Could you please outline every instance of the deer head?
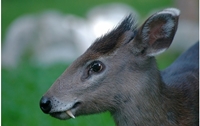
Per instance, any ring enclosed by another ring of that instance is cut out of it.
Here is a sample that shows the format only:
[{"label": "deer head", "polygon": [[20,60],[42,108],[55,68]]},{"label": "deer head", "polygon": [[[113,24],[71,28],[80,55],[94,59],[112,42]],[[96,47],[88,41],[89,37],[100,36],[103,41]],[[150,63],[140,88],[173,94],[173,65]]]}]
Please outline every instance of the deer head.
[{"label": "deer head", "polygon": [[44,95],[40,102],[40,106],[43,112],[60,119],[69,119],[70,117],[75,118],[75,116],[97,113],[107,111],[114,113],[118,111],[123,111],[126,106],[126,104],[131,103],[131,109],[137,106],[142,100],[146,100],[149,96],[153,96],[158,94],[160,86],[160,74],[157,68],[154,56],[164,52],[170,45],[174,37],[178,23],[179,10],[173,8],[169,8],[154,14],[145,21],[141,27],[137,28],[135,22],[135,20],[131,14],[123,20],[115,29],[98,39],[87,49],[85,53],[72,63],[56,81]]}]

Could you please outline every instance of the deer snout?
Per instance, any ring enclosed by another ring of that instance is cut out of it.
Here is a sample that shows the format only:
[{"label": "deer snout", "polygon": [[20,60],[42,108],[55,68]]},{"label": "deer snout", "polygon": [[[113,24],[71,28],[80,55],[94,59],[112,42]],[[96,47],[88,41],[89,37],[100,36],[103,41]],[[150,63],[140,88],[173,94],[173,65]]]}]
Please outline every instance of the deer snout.
[{"label": "deer snout", "polygon": [[40,107],[43,112],[47,114],[51,111],[52,105],[50,99],[46,97],[42,97],[40,101]]},{"label": "deer snout", "polygon": [[75,118],[76,111],[79,109],[82,103],[81,101],[76,99],[76,98],[73,100],[69,102],[68,100],[68,102],[59,100],[58,98],[51,96],[52,97],[47,96],[43,96],[40,101],[40,107],[42,111],[46,114],[49,114],[54,117],[60,119],[64,119]]}]

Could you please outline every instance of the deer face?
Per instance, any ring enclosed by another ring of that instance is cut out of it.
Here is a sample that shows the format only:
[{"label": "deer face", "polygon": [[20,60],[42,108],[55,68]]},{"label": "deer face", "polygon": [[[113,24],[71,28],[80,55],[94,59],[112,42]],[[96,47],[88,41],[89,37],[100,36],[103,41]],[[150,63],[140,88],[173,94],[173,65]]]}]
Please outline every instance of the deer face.
[{"label": "deer face", "polygon": [[[129,73],[125,73],[129,66],[128,62],[131,62],[130,58],[134,58],[130,54],[132,53],[131,50],[125,52],[123,49],[119,49],[112,52],[108,52],[103,55],[98,52],[92,51],[92,46],[68,68],[55,82],[45,95],[44,95],[42,100],[45,104],[49,103],[46,108],[46,112],[55,117],[62,119],[67,119],[71,117],[76,116],[83,114],[89,114],[96,113],[108,110],[114,111],[119,101],[119,93],[122,92],[123,85],[122,84],[126,79]],[[121,57],[127,57],[126,60],[122,60]],[[120,55],[117,54],[120,53]]]},{"label": "deer face", "polygon": [[147,76],[154,75],[152,70],[156,69],[155,65],[154,56],[164,51],[172,42],[177,26],[179,11],[175,9],[167,9],[153,15],[137,30],[132,16],[128,16],[119,26],[109,33],[96,40],[91,47],[70,66],[55,82],[43,97],[40,102],[40,106],[43,111],[57,118],[62,119],[74,118],[79,115],[97,113],[107,111],[115,112],[123,103],[130,101],[130,94],[134,95],[133,101],[137,101],[137,97],[140,93],[147,85],[149,80]]}]

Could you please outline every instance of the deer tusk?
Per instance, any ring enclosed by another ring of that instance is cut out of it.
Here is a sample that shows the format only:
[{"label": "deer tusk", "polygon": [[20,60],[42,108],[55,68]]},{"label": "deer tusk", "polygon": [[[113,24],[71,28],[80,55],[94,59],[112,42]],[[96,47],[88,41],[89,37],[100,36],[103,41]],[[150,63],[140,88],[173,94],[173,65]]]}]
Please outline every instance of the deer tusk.
[{"label": "deer tusk", "polygon": [[75,118],[75,117],[70,110],[67,110],[66,112],[71,118]]}]

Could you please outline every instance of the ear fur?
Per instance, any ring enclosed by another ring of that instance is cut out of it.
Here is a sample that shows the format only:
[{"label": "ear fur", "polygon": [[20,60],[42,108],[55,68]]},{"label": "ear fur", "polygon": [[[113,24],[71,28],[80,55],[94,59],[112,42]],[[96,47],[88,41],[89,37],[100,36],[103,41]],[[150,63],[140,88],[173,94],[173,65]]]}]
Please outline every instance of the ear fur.
[{"label": "ear fur", "polygon": [[143,25],[139,28],[138,33],[136,36],[136,41],[138,41],[140,45],[138,46],[142,47],[142,50],[140,50],[148,56],[155,56],[165,51],[170,45],[171,44],[177,29],[178,24],[178,20],[180,13],[181,12],[177,9],[173,8],[168,8],[153,15],[146,20]]}]

